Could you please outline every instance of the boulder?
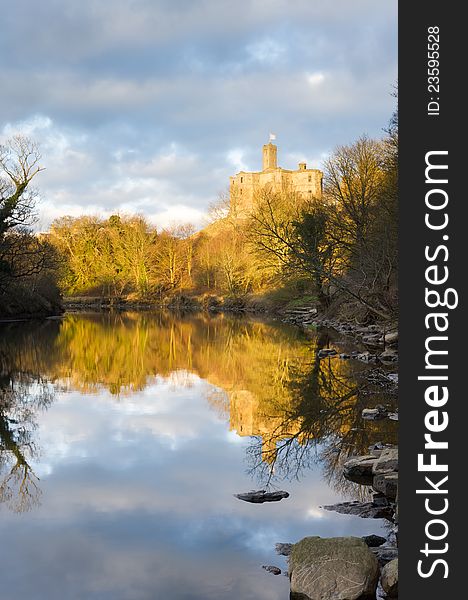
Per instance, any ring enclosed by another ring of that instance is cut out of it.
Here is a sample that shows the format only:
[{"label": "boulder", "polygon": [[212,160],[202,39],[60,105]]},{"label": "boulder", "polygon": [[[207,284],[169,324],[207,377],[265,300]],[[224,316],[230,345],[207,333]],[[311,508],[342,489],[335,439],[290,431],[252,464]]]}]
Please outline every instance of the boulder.
[{"label": "boulder", "polygon": [[362,539],[355,537],[322,538],[318,537],[307,537],[294,545],[290,557],[289,568],[291,587],[291,600],[368,600],[374,598],[378,580],[378,561]]},{"label": "boulder", "polygon": [[398,598],[398,558],[396,558],[387,563],[382,570],[381,579],[381,584],[383,589],[387,595],[388,598]]},{"label": "boulder", "polygon": [[375,462],[373,466],[373,475],[389,473],[398,471],[398,448],[388,448],[383,450],[381,454]]},{"label": "boulder", "polygon": [[343,473],[345,478],[356,483],[367,485],[372,483],[374,464],[381,458],[371,455],[363,455],[365,456],[356,457],[348,459],[343,465]]}]

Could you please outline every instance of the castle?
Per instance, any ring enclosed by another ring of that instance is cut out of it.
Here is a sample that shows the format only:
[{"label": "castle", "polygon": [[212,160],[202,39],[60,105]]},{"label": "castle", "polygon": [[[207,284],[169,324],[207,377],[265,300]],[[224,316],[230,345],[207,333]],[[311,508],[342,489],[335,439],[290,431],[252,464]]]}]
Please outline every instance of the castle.
[{"label": "castle", "polygon": [[270,135],[270,143],[263,145],[263,170],[259,172],[251,172],[241,171],[234,176],[230,176],[230,210],[238,217],[246,217],[251,213],[255,205],[257,195],[260,190],[268,188],[275,192],[279,192],[287,190],[295,192],[305,199],[310,198],[321,198],[323,173],[317,169],[308,169],[305,162],[299,163],[297,170],[289,170],[279,167],[277,163],[277,146],[271,140],[274,136]]}]

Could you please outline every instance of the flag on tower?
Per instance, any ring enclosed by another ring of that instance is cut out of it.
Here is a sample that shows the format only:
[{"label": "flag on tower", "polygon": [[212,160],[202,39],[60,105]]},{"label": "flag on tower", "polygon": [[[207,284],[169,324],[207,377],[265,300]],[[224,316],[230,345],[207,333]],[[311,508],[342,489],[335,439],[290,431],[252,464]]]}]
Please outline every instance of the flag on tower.
[{"label": "flag on tower", "polygon": [[271,142],[275,140],[276,140],[276,134],[270,133],[269,136],[269,141]]}]

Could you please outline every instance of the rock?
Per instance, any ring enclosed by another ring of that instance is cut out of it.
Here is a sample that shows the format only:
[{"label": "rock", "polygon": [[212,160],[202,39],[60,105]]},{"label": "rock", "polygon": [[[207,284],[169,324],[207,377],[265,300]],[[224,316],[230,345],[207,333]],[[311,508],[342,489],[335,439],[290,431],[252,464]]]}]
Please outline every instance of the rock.
[{"label": "rock", "polygon": [[366,345],[373,348],[377,348],[381,347],[383,343],[380,334],[373,334],[375,335],[370,335],[362,337],[362,343]]},{"label": "rock", "polygon": [[279,543],[275,544],[275,550],[277,554],[285,556],[289,556],[290,555],[292,550],[293,544],[289,543]]},{"label": "rock", "polygon": [[363,409],[362,414],[362,418],[366,420],[380,420],[385,419],[388,415],[387,410],[381,405],[379,405],[374,408],[369,408]]},{"label": "rock", "polygon": [[307,537],[293,546],[290,561],[291,600],[361,600],[374,598],[378,580],[378,561],[361,538],[353,537],[322,538],[317,537]]},{"label": "rock", "polygon": [[398,361],[398,354],[393,350],[386,350],[378,356],[379,360],[384,363],[393,363]]},{"label": "rock", "polygon": [[398,411],[393,413],[388,413],[388,419],[395,421],[398,421],[399,419]]},{"label": "rock", "polygon": [[387,344],[394,344],[398,342],[398,336],[399,338],[398,331],[394,331],[396,332],[390,332],[385,334],[384,337],[384,342]]},{"label": "rock", "polygon": [[374,456],[379,457],[385,446],[382,442],[377,442],[368,447],[369,454],[373,455]]},{"label": "rock", "polygon": [[374,490],[383,494],[388,498],[393,499],[397,498],[398,486],[398,473],[390,473],[388,474],[380,474],[374,476],[372,486]]},{"label": "rock", "polygon": [[337,352],[335,349],[329,348],[325,348],[320,350],[319,349],[318,355],[317,353],[318,358],[323,358],[333,356],[337,354]]},{"label": "rock", "polygon": [[365,536],[361,537],[368,547],[378,547],[385,543],[386,539],[384,537],[373,534]]},{"label": "rock", "polygon": [[371,550],[376,557],[380,565],[383,566],[395,559],[398,558],[398,549],[393,546],[383,545],[375,548],[371,548]]},{"label": "rock", "polygon": [[271,573],[274,575],[280,575],[282,571],[281,570],[281,569],[275,566],[269,565],[264,565],[261,567],[270,573]]},{"label": "rock", "polygon": [[372,363],[372,362],[376,362],[377,358],[376,355],[372,354],[368,352],[363,352],[365,353],[357,353],[352,357],[363,362]]},{"label": "rock", "polygon": [[392,522],[394,511],[386,499],[382,499],[386,502],[381,501],[377,502],[373,501],[369,502],[352,501],[323,506],[323,509],[337,512],[341,514],[348,514],[358,516],[362,518],[384,518]]},{"label": "rock", "polygon": [[382,570],[381,579],[381,584],[388,598],[398,598],[398,558],[395,558],[386,564]]},{"label": "rock", "polygon": [[266,492],[265,490],[261,490],[257,491],[253,491],[234,495],[238,499],[248,502],[253,503],[276,502],[289,497],[289,493],[285,491]]},{"label": "rock", "polygon": [[373,474],[383,474],[398,471],[398,448],[386,448],[381,454],[375,462],[373,468]]},{"label": "rock", "polygon": [[347,460],[343,465],[343,473],[345,478],[356,483],[367,485],[372,485],[373,469],[378,458],[372,455],[366,455],[359,457],[354,457]]},{"label": "rock", "polygon": [[399,378],[398,373],[389,373],[388,375],[387,373],[387,378],[393,383],[397,385],[398,383]]}]

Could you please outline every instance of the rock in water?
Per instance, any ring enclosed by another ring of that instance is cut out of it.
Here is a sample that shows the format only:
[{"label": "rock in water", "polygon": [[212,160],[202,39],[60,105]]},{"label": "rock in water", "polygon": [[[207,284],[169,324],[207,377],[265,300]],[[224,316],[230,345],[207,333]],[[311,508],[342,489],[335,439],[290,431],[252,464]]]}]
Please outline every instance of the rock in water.
[{"label": "rock in water", "polygon": [[290,559],[291,595],[292,600],[361,600],[374,598],[377,585],[379,572],[377,559],[369,549],[362,539],[354,537],[323,538],[317,537],[307,537],[294,545]]},{"label": "rock in water", "polygon": [[373,478],[373,471],[377,458],[375,455],[367,455],[363,456],[349,458],[343,465],[343,471],[344,477],[350,481],[364,485],[371,485]]},{"label": "rock in water", "polygon": [[273,574],[274,575],[280,575],[281,573],[281,569],[275,566],[269,565],[263,565],[262,568],[264,569],[268,572]]},{"label": "rock in water", "polygon": [[378,547],[382,545],[386,542],[386,538],[373,534],[365,536],[361,537],[368,547]]},{"label": "rock in water", "polygon": [[289,543],[276,543],[275,546],[275,550],[277,554],[285,556],[290,556],[292,550],[293,544]]},{"label": "rock in water", "polygon": [[385,502],[378,502],[374,501],[370,502],[364,502],[354,501],[339,503],[333,505],[323,506],[324,510],[334,511],[343,514],[355,515],[364,518],[378,518],[376,519],[384,518],[390,521],[393,520],[394,511],[384,497]]},{"label": "rock in water", "polygon": [[233,495],[237,498],[244,501],[253,503],[276,502],[289,497],[289,493],[285,491],[266,492],[265,490],[261,490],[255,491]]},{"label": "rock in water", "polygon": [[398,557],[385,565],[383,569],[382,568],[381,583],[382,587],[386,593],[388,598],[398,598]]},{"label": "rock in water", "polygon": [[387,410],[383,406],[379,405],[374,408],[367,408],[363,409],[362,414],[362,418],[365,420],[381,420],[387,418],[388,414]]}]

